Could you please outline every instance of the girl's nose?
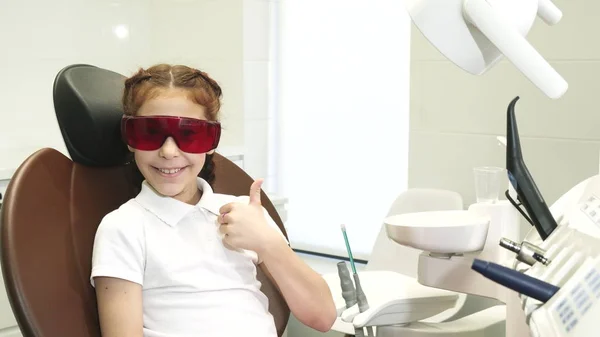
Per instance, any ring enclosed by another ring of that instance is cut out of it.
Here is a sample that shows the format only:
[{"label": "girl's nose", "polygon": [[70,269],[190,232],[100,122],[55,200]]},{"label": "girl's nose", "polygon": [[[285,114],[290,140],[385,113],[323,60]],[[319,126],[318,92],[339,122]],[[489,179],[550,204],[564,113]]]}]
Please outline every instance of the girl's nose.
[{"label": "girl's nose", "polygon": [[172,137],[168,137],[163,144],[159,150],[159,155],[165,159],[169,159],[180,156],[180,151],[175,141]]}]

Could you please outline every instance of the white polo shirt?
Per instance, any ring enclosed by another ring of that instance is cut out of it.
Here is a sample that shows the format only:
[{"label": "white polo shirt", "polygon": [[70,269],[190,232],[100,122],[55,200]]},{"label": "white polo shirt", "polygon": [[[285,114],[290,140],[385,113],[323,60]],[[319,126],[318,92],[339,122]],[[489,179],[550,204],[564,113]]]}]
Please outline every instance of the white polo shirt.
[{"label": "white polo shirt", "polygon": [[[196,337],[200,336],[223,337],[257,336],[268,337],[277,335],[273,318],[268,309],[268,299],[260,290],[261,285],[256,277],[257,253],[250,251],[234,251],[224,246],[218,229],[217,218],[221,206],[232,201],[248,202],[248,198],[213,193],[212,188],[205,180],[198,178],[198,187],[203,193],[198,205],[190,205],[159,194],[145,181],[138,195],[104,217],[98,228],[94,242],[91,279],[98,276],[121,278],[142,285],[143,293],[144,337]],[[268,222],[279,231],[278,227],[265,211]]]}]

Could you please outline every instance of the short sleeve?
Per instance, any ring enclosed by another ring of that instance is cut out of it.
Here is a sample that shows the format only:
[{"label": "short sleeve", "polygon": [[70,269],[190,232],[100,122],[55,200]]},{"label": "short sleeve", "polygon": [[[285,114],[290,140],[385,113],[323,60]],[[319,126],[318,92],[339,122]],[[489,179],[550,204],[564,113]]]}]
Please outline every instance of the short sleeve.
[{"label": "short sleeve", "polygon": [[92,264],[92,269],[90,280],[93,287],[94,285],[94,277],[112,277],[122,279],[143,285],[143,278],[145,266],[145,241],[143,228],[141,218],[129,215],[122,208],[111,213],[104,217],[96,232],[93,249]]}]

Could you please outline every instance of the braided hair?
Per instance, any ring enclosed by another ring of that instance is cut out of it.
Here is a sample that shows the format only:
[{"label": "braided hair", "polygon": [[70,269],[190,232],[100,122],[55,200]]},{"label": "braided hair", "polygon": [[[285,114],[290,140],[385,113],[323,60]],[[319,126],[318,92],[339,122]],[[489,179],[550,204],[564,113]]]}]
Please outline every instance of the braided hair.
[{"label": "braided hair", "polygon": [[[126,79],[122,100],[123,110],[126,115],[135,116],[144,102],[160,95],[164,89],[182,89],[188,93],[190,99],[203,106],[208,120],[215,121],[219,119],[221,104],[222,91],[217,82],[204,72],[184,65],[157,64],[147,69],[140,68],[132,77]],[[215,180],[215,171],[214,154],[207,154],[204,165],[198,176],[207,181],[212,187]],[[144,178],[134,162],[132,153],[129,161],[132,186],[135,193],[139,193]]]}]

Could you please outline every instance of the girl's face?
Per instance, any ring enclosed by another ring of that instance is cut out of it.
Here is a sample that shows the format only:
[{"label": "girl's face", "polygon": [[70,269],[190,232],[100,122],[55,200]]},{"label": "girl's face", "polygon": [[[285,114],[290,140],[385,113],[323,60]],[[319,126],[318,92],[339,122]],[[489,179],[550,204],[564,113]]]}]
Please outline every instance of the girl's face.
[{"label": "girl's face", "polygon": [[[182,202],[194,204],[199,201],[200,194],[197,187],[197,177],[205,163],[206,153],[187,153],[180,150],[172,137],[168,137],[158,150],[150,151],[145,151],[129,148],[134,153],[135,161],[140,171],[150,185],[159,193],[165,196],[172,197]],[[205,108],[186,97],[184,93],[170,92],[166,95],[162,95],[144,102],[138,111],[137,116],[168,116],[185,117],[206,120]]]}]

